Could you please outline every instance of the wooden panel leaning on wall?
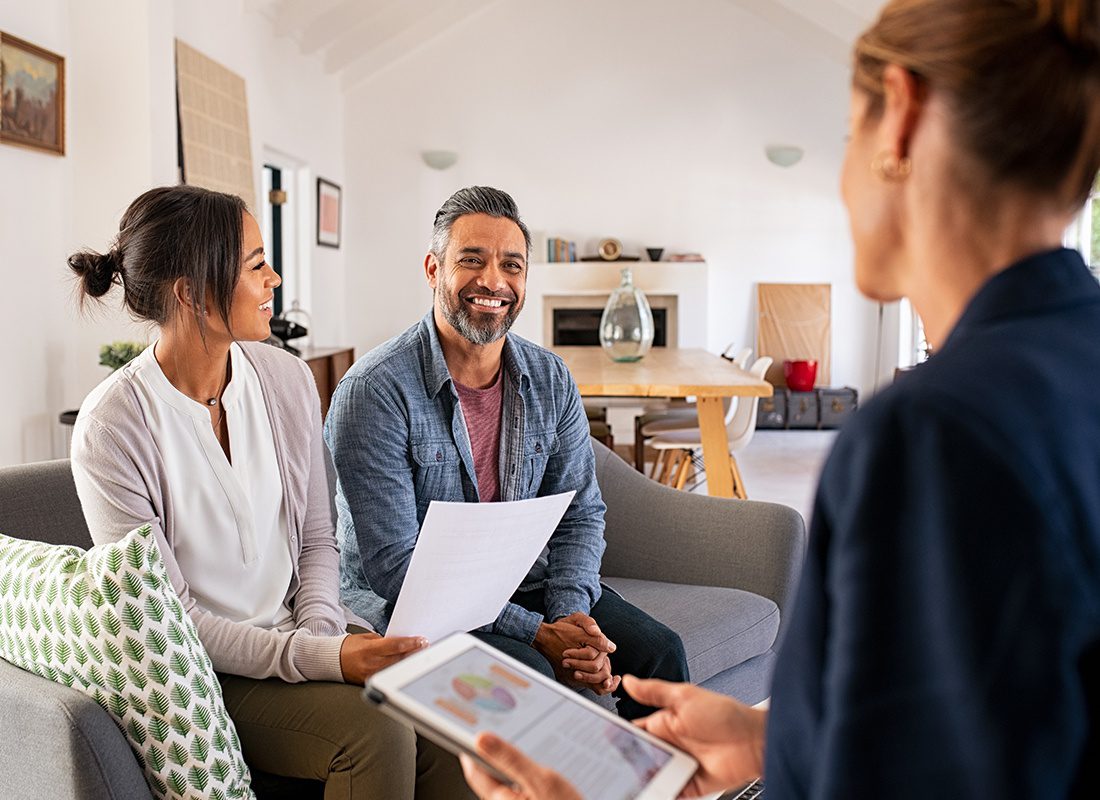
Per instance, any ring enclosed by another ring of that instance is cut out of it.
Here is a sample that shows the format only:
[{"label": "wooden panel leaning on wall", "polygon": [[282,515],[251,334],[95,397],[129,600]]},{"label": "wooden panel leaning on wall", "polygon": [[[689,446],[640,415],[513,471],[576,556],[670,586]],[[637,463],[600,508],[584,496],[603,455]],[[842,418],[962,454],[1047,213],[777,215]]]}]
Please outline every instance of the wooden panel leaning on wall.
[{"label": "wooden panel leaning on wall", "polygon": [[762,283],[758,285],[757,303],[759,316],[757,330],[757,355],[771,356],[774,361],[765,378],[774,385],[782,387],[786,385],[783,362],[787,359],[796,360],[810,359],[818,361],[816,385],[829,386],[831,366],[831,284],[766,284]]}]

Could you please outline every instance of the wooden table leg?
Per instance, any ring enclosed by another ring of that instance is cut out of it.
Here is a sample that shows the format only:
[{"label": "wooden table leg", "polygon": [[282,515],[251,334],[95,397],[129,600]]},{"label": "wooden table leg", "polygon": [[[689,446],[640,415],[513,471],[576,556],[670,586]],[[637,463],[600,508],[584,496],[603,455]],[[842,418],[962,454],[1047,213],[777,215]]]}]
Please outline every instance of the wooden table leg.
[{"label": "wooden table leg", "polygon": [[703,456],[709,495],[730,498],[734,497],[733,474],[730,460],[728,440],[724,422],[724,411],[721,397],[700,397],[697,401],[697,410],[703,447]]}]

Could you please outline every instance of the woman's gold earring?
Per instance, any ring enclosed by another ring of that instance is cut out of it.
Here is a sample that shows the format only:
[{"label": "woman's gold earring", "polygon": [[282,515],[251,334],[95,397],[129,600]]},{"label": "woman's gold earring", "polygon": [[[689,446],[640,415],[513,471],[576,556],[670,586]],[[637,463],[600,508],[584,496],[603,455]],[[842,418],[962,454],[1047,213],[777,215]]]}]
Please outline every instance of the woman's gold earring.
[{"label": "woman's gold earring", "polygon": [[906,156],[900,158],[889,151],[883,151],[874,158],[871,164],[871,171],[879,178],[887,182],[902,182],[912,173],[912,163],[910,158]]}]

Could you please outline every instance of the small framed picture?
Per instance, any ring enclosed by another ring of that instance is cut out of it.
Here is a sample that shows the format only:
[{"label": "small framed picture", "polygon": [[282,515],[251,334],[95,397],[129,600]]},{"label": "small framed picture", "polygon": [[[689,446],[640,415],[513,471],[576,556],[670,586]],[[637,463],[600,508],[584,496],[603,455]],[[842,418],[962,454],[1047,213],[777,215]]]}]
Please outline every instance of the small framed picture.
[{"label": "small framed picture", "polygon": [[6,33],[0,32],[0,142],[28,147],[60,155],[65,153],[64,119],[65,109],[65,61],[63,57]]},{"label": "small framed picture", "polygon": [[317,245],[339,248],[341,239],[341,203],[342,191],[340,186],[322,178],[317,178]]}]

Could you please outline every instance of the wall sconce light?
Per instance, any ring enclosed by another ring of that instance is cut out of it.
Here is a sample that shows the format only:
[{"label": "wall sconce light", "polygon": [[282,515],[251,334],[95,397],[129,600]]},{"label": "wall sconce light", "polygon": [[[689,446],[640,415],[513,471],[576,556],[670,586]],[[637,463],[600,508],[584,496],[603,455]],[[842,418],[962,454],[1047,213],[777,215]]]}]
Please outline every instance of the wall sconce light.
[{"label": "wall sconce light", "polygon": [[790,145],[770,145],[765,147],[765,155],[770,162],[778,166],[786,168],[792,166],[800,161],[804,155],[804,151],[801,147]]},{"label": "wall sconce light", "polygon": [[458,161],[458,153],[446,150],[426,150],[421,152],[421,157],[424,164],[433,169],[438,170],[445,170],[453,166]]}]

